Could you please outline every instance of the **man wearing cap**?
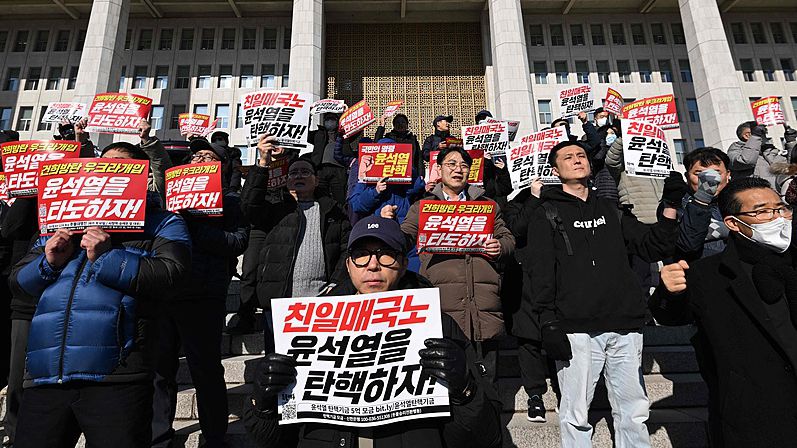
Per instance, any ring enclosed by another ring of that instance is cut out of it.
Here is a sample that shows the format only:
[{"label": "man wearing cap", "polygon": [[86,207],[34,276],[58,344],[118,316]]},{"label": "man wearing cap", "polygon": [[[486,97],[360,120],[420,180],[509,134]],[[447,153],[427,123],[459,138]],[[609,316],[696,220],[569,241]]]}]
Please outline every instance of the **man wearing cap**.
[{"label": "man wearing cap", "polygon": [[[442,318],[443,338],[432,338],[424,341],[427,348],[420,350],[421,364],[425,372],[443,381],[449,388],[451,417],[420,419],[366,428],[318,423],[309,423],[279,426],[276,402],[277,395],[296,380],[296,364],[292,357],[276,353],[269,354],[258,364],[255,375],[253,396],[244,403],[243,418],[247,430],[262,448],[281,447],[306,447],[321,448],[344,447],[361,448],[370,447],[393,448],[426,447],[432,448],[453,447],[493,448],[501,446],[500,403],[491,385],[482,379],[478,366],[478,357],[465,336],[451,318],[444,314]],[[427,280],[407,270],[405,237],[396,221],[375,216],[369,216],[359,221],[353,228],[348,241],[346,262],[349,278],[331,291],[329,295],[365,294],[396,290],[433,287]]]},{"label": "man wearing cap", "polygon": [[433,121],[434,133],[426,137],[422,149],[424,161],[429,162],[430,153],[433,151],[442,150],[447,146],[446,139],[450,137],[450,126],[453,121],[453,116],[437,115]]},{"label": "man wearing cap", "polygon": [[226,174],[223,179],[225,187],[232,192],[239,192],[241,188],[241,181],[242,175],[241,168],[242,164],[241,155],[241,150],[234,146],[229,146],[229,134],[222,131],[216,131],[211,135],[210,142],[219,145],[224,149],[225,155],[222,159],[227,161],[222,164],[226,166]]},{"label": "man wearing cap", "polygon": [[[468,338],[475,344],[477,352],[484,360],[485,375],[494,381],[497,377],[497,367],[499,338],[505,334],[504,322],[499,293],[501,282],[497,264],[502,258],[510,256],[514,250],[515,238],[504,222],[497,203],[486,196],[483,188],[466,184],[472,158],[462,147],[452,146],[441,151],[436,158],[441,172],[441,180],[424,199],[454,201],[483,201],[492,203],[496,209],[493,237],[484,244],[485,254],[438,254],[420,253],[421,267],[419,273],[427,278],[440,289],[441,309],[455,320]],[[413,243],[417,240],[420,205],[420,200],[412,206],[401,226],[402,230]],[[386,206],[382,211],[382,217],[394,218],[394,211]]]}]

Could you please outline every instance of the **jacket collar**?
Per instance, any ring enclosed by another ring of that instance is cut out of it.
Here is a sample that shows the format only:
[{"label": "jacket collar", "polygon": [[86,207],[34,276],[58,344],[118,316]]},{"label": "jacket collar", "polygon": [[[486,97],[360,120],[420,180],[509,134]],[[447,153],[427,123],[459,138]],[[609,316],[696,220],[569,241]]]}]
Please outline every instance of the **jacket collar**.
[{"label": "jacket collar", "polygon": [[[485,195],[485,190],[481,187],[473,185],[468,184],[465,190],[468,200],[476,200]],[[443,192],[442,182],[439,182],[430,193],[434,196],[439,200],[445,200]]]}]

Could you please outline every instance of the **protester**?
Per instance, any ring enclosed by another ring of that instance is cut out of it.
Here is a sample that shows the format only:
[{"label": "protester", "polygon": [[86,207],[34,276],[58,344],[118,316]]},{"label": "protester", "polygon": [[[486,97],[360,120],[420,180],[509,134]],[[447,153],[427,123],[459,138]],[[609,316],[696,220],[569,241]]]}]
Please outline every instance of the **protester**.
[{"label": "protester", "polygon": [[612,124],[607,124],[597,129],[598,145],[591,148],[591,152],[588,153],[592,166],[592,184],[597,196],[605,199],[619,206],[620,200],[617,183],[607,167],[605,162],[609,149],[621,133],[620,123],[616,121]]},{"label": "protester", "polygon": [[[186,222],[193,243],[190,274],[187,283],[178,290],[174,300],[162,303],[158,313],[158,352],[154,385],[152,433],[152,447],[172,447],[174,436],[173,422],[177,407],[177,376],[180,352],[184,353],[196,394],[196,399],[200,428],[207,448],[224,446],[224,439],[227,428],[228,415],[224,369],[221,364],[222,333],[226,316],[226,299],[231,276],[237,265],[237,257],[243,253],[248,242],[249,224],[242,218],[239,197],[225,189],[222,198],[223,214],[222,218],[195,216],[187,212],[181,213]],[[227,154],[225,147],[196,138],[190,145],[192,153],[191,164],[220,162]],[[223,166],[221,176],[228,174]]]},{"label": "protester", "polygon": [[[282,426],[278,424],[276,396],[296,380],[295,358],[272,352],[259,362],[255,375],[253,398],[244,404],[243,419],[248,431],[255,439],[260,447],[307,447],[328,448],[344,446],[407,447],[501,447],[500,402],[490,384],[481,377],[481,372],[477,369],[478,357],[465,336],[448,316],[443,315],[442,328],[444,337],[425,340],[426,349],[420,350],[421,364],[425,372],[445,382],[449,390],[451,418],[420,419],[366,428],[318,423],[307,423]],[[407,270],[405,239],[399,226],[395,221],[375,216],[361,219],[354,227],[348,241],[346,263],[349,278],[331,291],[329,295],[351,295],[407,289],[433,287],[427,280]]]},{"label": "protester", "polygon": [[790,446],[797,437],[797,382],[793,373],[797,366],[797,279],[795,242],[791,208],[785,204],[764,178],[748,177],[730,181],[718,196],[718,207],[729,232],[727,247],[721,253],[689,263],[681,260],[662,269],[661,284],[651,299],[650,307],[658,322],[667,325],[695,324],[698,334],[706,344],[694,344],[697,357],[712,359],[711,372],[705,372],[706,364],[700,365],[702,375],[716,379],[717,392],[709,395],[710,445],[726,447]]},{"label": "protester", "polygon": [[474,116],[475,124],[480,124],[485,120],[488,118],[493,118],[493,117],[492,113],[488,110],[485,109],[481,110]]},{"label": "protester", "polygon": [[647,320],[646,306],[638,282],[628,262],[629,252],[652,262],[672,256],[677,228],[675,208],[665,208],[663,221],[650,227],[641,223],[631,214],[622,212],[609,202],[595,196],[588,186],[590,167],[586,151],[582,143],[564,142],[552,148],[548,159],[563,187],[544,189],[541,195],[542,204],[536,211],[528,231],[528,240],[533,243],[534,255],[531,259],[531,293],[542,324],[543,345],[548,355],[556,360],[557,374],[562,397],[559,405],[562,446],[591,446],[592,426],[588,420],[588,411],[599,375],[604,371],[614,419],[615,441],[618,447],[645,447],[651,445],[645,423],[649,414],[649,404],[644,385],[640,355],[643,344],[641,329]]},{"label": "protester", "polygon": [[[467,184],[467,176],[473,159],[460,147],[450,147],[438,153],[437,162],[441,169],[441,181],[424,199],[451,201],[487,201],[494,204],[496,208],[493,237],[485,243],[484,255],[420,253],[421,267],[419,273],[429,279],[433,285],[440,289],[441,310],[453,318],[476,348],[477,353],[483,358],[487,376],[494,382],[497,378],[499,340],[505,333],[499,293],[500,287],[500,274],[495,266],[498,261],[511,255],[515,246],[515,238],[505,225],[497,203],[485,196],[482,188]],[[420,201],[411,206],[401,228],[414,243],[417,239],[420,211]],[[380,214],[384,217],[395,219],[395,211],[387,205]]]},{"label": "protester", "polygon": [[416,136],[409,130],[409,120],[407,116],[398,112],[392,119],[393,129],[385,135],[384,120],[384,116],[379,119],[379,125],[375,131],[374,140],[378,141],[384,138],[389,139],[396,143],[411,144],[413,149],[412,154],[412,159],[414,167],[418,173],[423,173],[425,169],[424,161],[422,152]]},{"label": "protester", "polygon": [[347,190],[347,173],[348,166],[335,157],[336,146],[343,146],[338,133],[339,114],[325,113],[322,117],[322,124],[318,126],[318,129],[310,132],[307,140],[314,145],[311,161],[318,169],[318,195],[330,197],[339,204],[345,205]]},{"label": "protester", "polygon": [[783,151],[775,147],[767,136],[768,131],[767,126],[751,121],[742,123],[737,128],[736,135],[740,140],[731,144],[727,151],[730,161],[731,174],[735,178],[754,176],[766,179],[773,185],[778,185],[783,181],[770,172],[770,165],[777,163],[786,163],[791,152],[797,145],[797,131],[784,124],[786,145]]},{"label": "protester", "polygon": [[425,138],[422,148],[423,156],[423,160],[428,163],[431,151],[443,150],[447,146],[446,139],[451,137],[450,126],[453,121],[453,116],[438,115],[434,118],[433,123],[434,132]]},{"label": "protester", "polygon": [[241,170],[242,164],[241,155],[241,150],[234,146],[230,146],[229,136],[226,132],[220,131],[216,131],[211,135],[210,142],[219,145],[225,150],[221,160],[225,162],[225,175],[223,181],[223,185],[231,192],[239,192],[241,188],[242,171]]},{"label": "protester", "polygon": [[[12,290],[36,308],[28,339],[26,388],[16,428],[15,447],[65,446],[76,443],[82,431],[89,446],[142,447],[151,443],[152,395],[152,361],[155,354],[154,326],[159,302],[173,299],[171,293],[183,280],[189,269],[191,244],[189,233],[182,218],[161,209],[159,201],[149,196],[144,233],[115,233],[113,237],[98,227],[90,227],[82,231],[59,229],[50,237],[42,237],[12,271],[10,282]],[[128,143],[118,142],[107,146],[102,153],[103,158],[150,160],[142,149]]]},{"label": "protester", "polygon": [[139,123],[138,128],[138,135],[140,139],[138,146],[146,153],[149,158],[150,164],[150,179],[148,183],[148,190],[157,192],[160,196],[164,204],[166,191],[165,186],[165,171],[172,167],[171,159],[158,138],[150,135],[151,129],[151,124],[147,120],[142,118]]},{"label": "protester", "polygon": [[663,192],[664,182],[660,179],[649,177],[630,176],[626,173],[623,154],[622,138],[618,135],[609,148],[605,158],[606,167],[618,186],[620,204],[629,208],[640,221],[646,224],[653,224],[657,222],[657,209]]}]

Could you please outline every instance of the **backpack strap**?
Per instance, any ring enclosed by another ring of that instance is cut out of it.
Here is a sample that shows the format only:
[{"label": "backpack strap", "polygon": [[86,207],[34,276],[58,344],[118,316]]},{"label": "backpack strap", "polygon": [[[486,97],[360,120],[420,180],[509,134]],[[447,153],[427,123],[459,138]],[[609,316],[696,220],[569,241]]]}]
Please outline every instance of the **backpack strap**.
[{"label": "backpack strap", "polygon": [[572,256],[573,254],[572,246],[564,227],[563,222],[559,215],[557,207],[546,200],[541,204],[545,211],[546,217],[554,231],[558,232],[563,238],[568,256]]}]

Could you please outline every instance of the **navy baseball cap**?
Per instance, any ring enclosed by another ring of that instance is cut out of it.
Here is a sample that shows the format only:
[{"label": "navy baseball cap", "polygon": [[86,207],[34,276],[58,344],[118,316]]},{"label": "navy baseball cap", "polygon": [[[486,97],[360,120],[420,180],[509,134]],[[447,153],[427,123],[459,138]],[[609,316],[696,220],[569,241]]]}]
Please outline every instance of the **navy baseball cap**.
[{"label": "navy baseball cap", "polygon": [[386,244],[391,248],[397,251],[403,252],[406,250],[405,245],[406,237],[397,221],[379,216],[372,215],[358,221],[353,227],[351,231],[347,247],[350,250],[355,243],[362,239],[370,237],[378,239]]},{"label": "navy baseball cap", "polygon": [[433,121],[433,126],[437,126],[435,125],[440,121],[444,120],[450,123],[454,122],[453,121],[453,116],[451,115],[446,116],[442,115],[437,115]]}]

